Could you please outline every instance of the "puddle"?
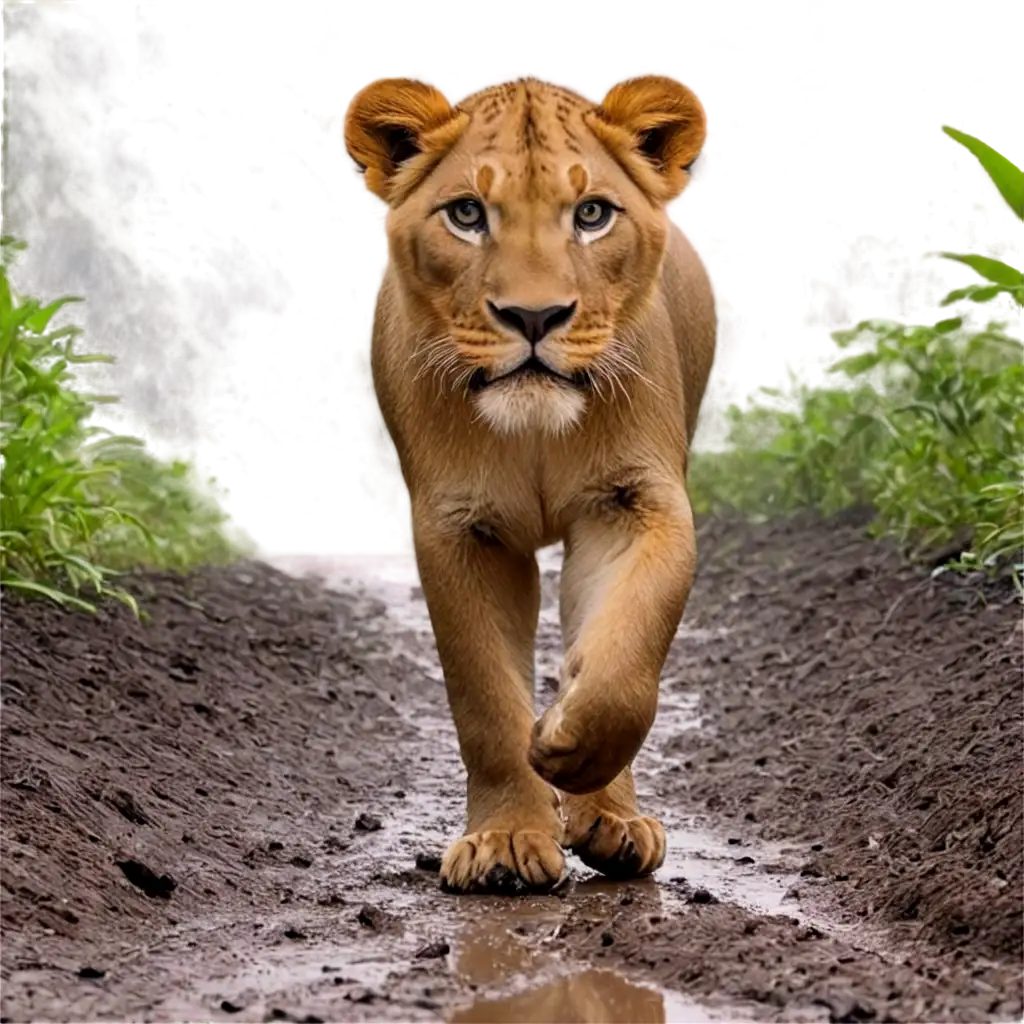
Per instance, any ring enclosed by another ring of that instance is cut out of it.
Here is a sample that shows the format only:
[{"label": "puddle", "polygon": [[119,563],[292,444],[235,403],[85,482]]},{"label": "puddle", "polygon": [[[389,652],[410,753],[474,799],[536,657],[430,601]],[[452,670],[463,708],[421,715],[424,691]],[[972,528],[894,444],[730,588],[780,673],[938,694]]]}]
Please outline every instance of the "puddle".
[{"label": "puddle", "polygon": [[[673,993],[632,982],[618,972],[606,969],[583,968],[567,963],[544,945],[558,937],[567,907],[558,900],[549,910],[542,900],[500,904],[489,902],[487,915],[478,914],[460,930],[450,961],[452,972],[467,986],[485,993],[471,1002],[462,1001],[446,1018],[449,1022],[478,1022],[484,1024],[518,1024],[525,1021],[600,1022],[628,1024],[632,1022],[707,1021],[712,1019],[702,1008]],[[618,901],[622,891],[604,882],[579,888],[585,899],[606,896]]]},{"label": "puddle", "polygon": [[453,1024],[519,1024],[524,1021],[557,1022],[598,1022],[609,1024],[664,1024],[668,1022],[699,1022],[713,1019],[697,1006],[677,996],[632,983],[613,971],[588,969],[561,978],[524,993],[497,999],[481,999],[449,1015],[446,1019]]}]

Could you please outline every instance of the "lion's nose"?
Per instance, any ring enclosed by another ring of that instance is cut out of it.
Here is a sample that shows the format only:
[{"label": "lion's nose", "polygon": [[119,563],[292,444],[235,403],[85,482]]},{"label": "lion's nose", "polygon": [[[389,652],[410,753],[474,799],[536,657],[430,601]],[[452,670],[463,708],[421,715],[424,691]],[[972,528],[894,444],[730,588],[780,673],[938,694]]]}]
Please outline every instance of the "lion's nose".
[{"label": "lion's nose", "polygon": [[573,317],[576,307],[575,301],[570,305],[561,305],[538,309],[510,306],[500,307],[489,301],[487,306],[496,319],[522,334],[527,341],[535,345],[554,329],[566,323]]}]

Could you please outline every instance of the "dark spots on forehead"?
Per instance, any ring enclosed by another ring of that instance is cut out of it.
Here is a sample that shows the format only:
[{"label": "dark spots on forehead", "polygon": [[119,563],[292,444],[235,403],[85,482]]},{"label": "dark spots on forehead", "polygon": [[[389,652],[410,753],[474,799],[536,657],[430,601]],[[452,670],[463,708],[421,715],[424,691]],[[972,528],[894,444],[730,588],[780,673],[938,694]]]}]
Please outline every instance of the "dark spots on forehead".
[{"label": "dark spots on forehead", "polygon": [[531,87],[527,86],[523,88],[522,105],[522,117],[517,145],[517,151],[530,150],[552,153],[548,135],[542,124],[536,94]]},{"label": "dark spots on forehead", "polygon": [[571,91],[530,79],[526,79],[493,87],[469,97],[460,106],[469,112],[482,130],[478,152],[491,153],[503,150],[517,158],[529,157],[531,165],[528,174],[552,174],[554,169],[550,159],[540,159],[541,155],[548,158],[563,150],[578,156],[584,152],[579,129],[579,113],[594,106]]}]

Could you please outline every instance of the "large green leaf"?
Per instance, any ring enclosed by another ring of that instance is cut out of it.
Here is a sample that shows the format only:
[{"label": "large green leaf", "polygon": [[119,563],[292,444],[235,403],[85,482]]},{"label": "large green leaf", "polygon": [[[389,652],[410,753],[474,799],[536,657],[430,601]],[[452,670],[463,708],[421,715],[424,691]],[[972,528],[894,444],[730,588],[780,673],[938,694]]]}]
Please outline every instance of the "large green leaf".
[{"label": "large green leaf", "polygon": [[977,138],[947,126],[943,126],[943,131],[970,151],[979,161],[1018,218],[1024,220],[1024,172],[1008,159]]},{"label": "large green leaf", "polygon": [[978,255],[943,252],[937,254],[944,258],[960,262],[970,267],[983,277],[992,282],[1008,287],[1018,287],[1024,284],[1024,273],[998,260]]}]

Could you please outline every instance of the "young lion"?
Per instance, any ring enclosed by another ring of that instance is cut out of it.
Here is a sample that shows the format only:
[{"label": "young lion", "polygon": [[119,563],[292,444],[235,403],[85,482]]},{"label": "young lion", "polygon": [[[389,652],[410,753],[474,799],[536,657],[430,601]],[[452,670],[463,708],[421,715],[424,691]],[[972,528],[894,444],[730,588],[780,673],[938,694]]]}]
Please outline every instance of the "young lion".
[{"label": "young lion", "polygon": [[[565,846],[609,877],[636,877],[659,868],[665,853],[664,828],[638,810],[630,767],[655,718],[660,673],[690,590],[695,564],[694,528],[686,487],[687,454],[714,354],[716,323],[711,287],[697,254],[665,213],[665,204],[681,192],[705,139],[705,113],[692,91],[665,77],[645,77],[618,84],[598,106],[567,90],[529,79],[485,90],[452,107],[435,88],[409,79],[379,80],[356,95],[346,115],[345,142],[369,189],[388,203],[389,262],[377,303],[371,355],[375,391],[410,493],[416,554],[468,780],[466,832],[443,856],[442,883],[450,891],[548,889],[561,880]],[[565,653],[559,698],[536,722],[533,701],[534,642],[541,600],[535,551],[560,540],[565,550],[560,607]]]}]

